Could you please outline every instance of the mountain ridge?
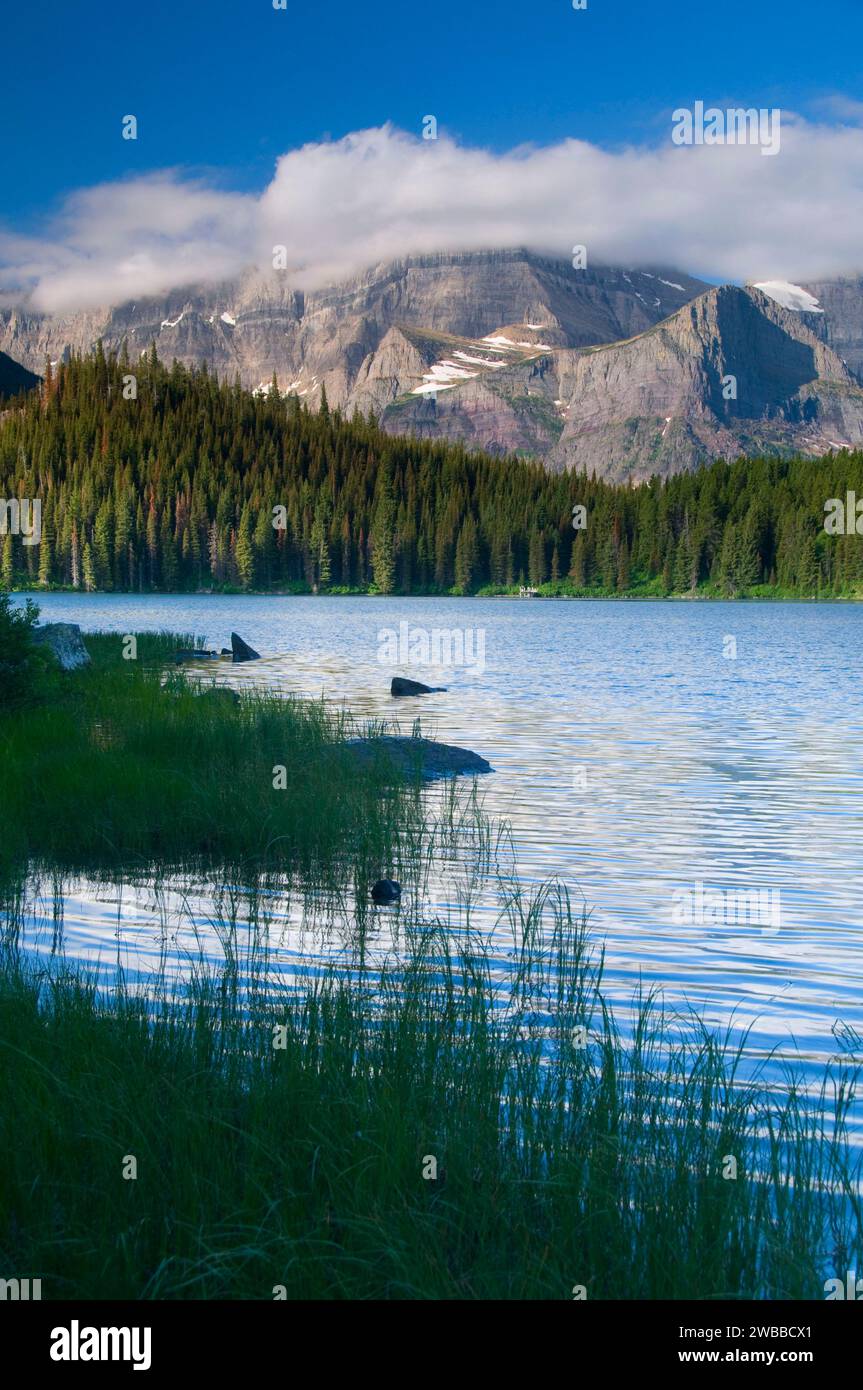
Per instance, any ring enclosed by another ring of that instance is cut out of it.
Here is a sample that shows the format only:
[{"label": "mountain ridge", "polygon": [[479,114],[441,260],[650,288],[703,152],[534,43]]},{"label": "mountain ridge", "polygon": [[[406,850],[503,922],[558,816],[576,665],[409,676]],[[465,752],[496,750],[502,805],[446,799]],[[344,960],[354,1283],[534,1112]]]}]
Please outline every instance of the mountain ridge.
[{"label": "mountain ridge", "polygon": [[[279,390],[317,404],[324,390],[332,407],[377,414],[386,432],[456,440],[492,452],[535,456],[553,469],[586,468],[608,478],[634,479],[690,469],[714,457],[751,453],[818,455],[834,447],[855,447],[863,437],[863,344],[863,329],[855,327],[855,304],[863,325],[863,279],[799,287],[778,281],[746,286],[713,286],[668,268],[627,269],[606,266],[577,270],[566,261],[517,249],[422,256],[379,264],[343,282],[309,294],[291,288],[280,275],[249,272],[232,282],[184,289],[103,310],[52,317],[21,309],[0,311],[0,348],[27,368],[89,350],[97,340],[116,351],[125,343],[132,364],[155,342],[161,359],[196,364],[266,394],[275,376]],[[723,377],[734,378],[730,398]]]}]

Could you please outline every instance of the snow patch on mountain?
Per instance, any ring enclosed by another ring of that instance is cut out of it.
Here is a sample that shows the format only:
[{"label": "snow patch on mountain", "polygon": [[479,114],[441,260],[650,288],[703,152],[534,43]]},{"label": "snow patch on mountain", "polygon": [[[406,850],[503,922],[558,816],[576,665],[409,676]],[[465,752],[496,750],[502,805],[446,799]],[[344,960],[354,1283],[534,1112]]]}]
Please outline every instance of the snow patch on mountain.
[{"label": "snow patch on mountain", "polygon": [[432,365],[428,372],[423,374],[423,384],[413,389],[411,394],[420,395],[439,390],[450,389],[462,381],[476,377],[479,373],[467,369],[458,363],[447,359]]},{"label": "snow patch on mountain", "polygon": [[494,359],[486,357],[473,356],[459,350],[454,352],[453,356],[461,362],[465,362],[471,365],[476,365],[498,369],[505,367],[506,363],[498,359]]},{"label": "snow patch on mountain", "polygon": [[795,312],[823,313],[824,311],[819,305],[818,299],[802,288],[789,282],[778,280],[764,282],[758,282],[754,286],[783,307]]},{"label": "snow patch on mountain", "polygon": [[524,340],[514,340],[498,334],[499,335],[488,335],[482,340],[484,344],[493,345],[500,345],[510,349],[520,347],[532,349],[554,351],[552,345],[540,342],[535,342]]}]

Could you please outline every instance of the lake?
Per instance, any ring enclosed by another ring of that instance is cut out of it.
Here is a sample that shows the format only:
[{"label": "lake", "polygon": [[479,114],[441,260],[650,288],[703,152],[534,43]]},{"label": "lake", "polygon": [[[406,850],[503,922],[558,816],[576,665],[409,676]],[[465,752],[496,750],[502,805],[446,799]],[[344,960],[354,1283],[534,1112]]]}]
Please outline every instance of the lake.
[{"label": "lake", "polygon": [[[624,1013],[638,985],[660,987],[669,1003],[694,1006],[712,1025],[752,1027],[748,1051],[758,1057],[775,1048],[812,1068],[838,1053],[834,1028],[863,1030],[863,726],[859,656],[863,642],[863,607],[843,604],[746,603],[49,594],[38,597],[44,621],[76,621],[85,629],[193,631],[221,649],[234,629],[265,657],[249,666],[218,666],[218,677],[239,687],[258,682],[343,705],[359,718],[399,719],[404,732],[421,716],[424,732],[482,753],[495,770],[479,781],[488,815],[512,824],[516,871],[528,886],[559,879],[589,909],[595,935],[606,947],[605,992]],[[183,945],[165,926],[176,906],[208,932],[212,916],[206,893],[177,892],[178,905],[126,885],[121,892],[82,883],[69,886],[64,905],[64,949],[69,958],[131,961],[140,970]],[[342,948],[291,918],[279,944],[286,970]],[[434,631],[459,629],[470,665],[413,665],[405,656],[436,656]],[[441,864],[432,884],[428,914],[452,915],[458,894],[456,865]],[[404,702],[389,698],[393,673],[449,688],[443,693]],[[491,881],[472,907],[472,925],[493,926],[499,899]],[[30,944],[45,950],[51,903],[33,909]]]}]

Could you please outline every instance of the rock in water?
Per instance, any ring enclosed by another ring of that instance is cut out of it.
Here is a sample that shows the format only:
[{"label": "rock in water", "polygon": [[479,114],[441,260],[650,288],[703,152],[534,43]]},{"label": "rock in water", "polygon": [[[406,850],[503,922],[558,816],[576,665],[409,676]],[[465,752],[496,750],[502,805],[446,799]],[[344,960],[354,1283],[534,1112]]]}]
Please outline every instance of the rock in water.
[{"label": "rock in water", "polygon": [[70,623],[53,623],[37,626],[32,633],[33,642],[48,648],[56,658],[61,670],[69,672],[80,669],[90,664],[90,656],[82,640],[79,625]]},{"label": "rock in water", "polygon": [[238,663],[253,660],[260,659],[260,654],[243,641],[235,632],[231,632],[231,643],[233,662]]},{"label": "rock in water", "polygon": [[443,692],[447,689],[443,687],[430,687],[424,684],[400,677],[393,677],[391,685],[391,697],[419,696],[428,693],[438,693]]},{"label": "rock in water", "polygon": [[387,905],[400,901],[401,889],[398,882],[391,880],[383,879],[374,884],[371,891],[372,900],[378,904]]},{"label": "rock in water", "polygon": [[471,750],[423,738],[384,735],[380,737],[349,740],[343,745],[362,767],[378,764],[385,770],[390,766],[397,777],[417,775],[425,781],[442,777],[462,775],[470,776],[488,773],[493,770],[487,760]]},{"label": "rock in water", "polygon": [[216,657],[218,654],[214,651],[199,649],[180,649],[174,655],[174,660],[177,665],[187,661],[209,659]]},{"label": "rock in water", "polygon": [[199,698],[220,703],[239,705],[240,701],[239,693],[227,687],[221,686],[213,686],[198,691]]}]

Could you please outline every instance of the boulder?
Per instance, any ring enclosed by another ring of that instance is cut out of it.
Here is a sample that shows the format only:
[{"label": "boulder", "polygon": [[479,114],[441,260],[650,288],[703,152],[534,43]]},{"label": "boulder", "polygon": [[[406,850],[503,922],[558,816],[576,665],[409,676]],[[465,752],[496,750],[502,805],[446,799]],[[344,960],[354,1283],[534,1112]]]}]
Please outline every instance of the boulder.
[{"label": "boulder", "polygon": [[198,693],[200,698],[217,703],[239,705],[240,701],[240,696],[238,692],[229,688],[222,686],[213,686],[202,689]]},{"label": "boulder", "polygon": [[32,639],[37,644],[45,647],[53,653],[61,670],[69,672],[89,666],[91,659],[82,639],[79,625],[71,623],[52,623],[38,626],[32,631]]},{"label": "boulder", "polygon": [[400,884],[393,880],[383,879],[375,883],[371,890],[371,897],[376,904],[387,905],[400,901],[401,893]]},{"label": "boulder", "polygon": [[400,775],[418,774],[425,781],[447,776],[484,774],[493,770],[487,760],[470,750],[424,738],[385,735],[377,738],[349,740],[345,745],[360,766],[368,766],[377,763],[390,766]]},{"label": "boulder", "polygon": [[213,651],[198,649],[181,649],[174,654],[174,659],[175,663],[180,664],[186,661],[208,659],[216,657],[217,653]]},{"label": "boulder", "polygon": [[232,656],[234,664],[253,660],[260,659],[260,654],[252,648],[233,631],[231,637]]},{"label": "boulder", "polygon": [[393,677],[391,685],[391,697],[419,696],[424,694],[445,692],[446,688],[442,687],[433,687],[401,677]]}]

